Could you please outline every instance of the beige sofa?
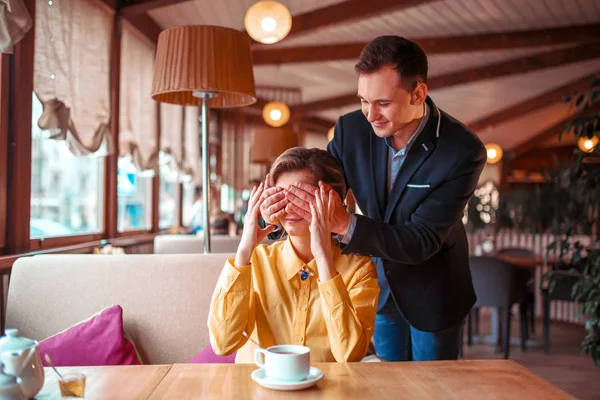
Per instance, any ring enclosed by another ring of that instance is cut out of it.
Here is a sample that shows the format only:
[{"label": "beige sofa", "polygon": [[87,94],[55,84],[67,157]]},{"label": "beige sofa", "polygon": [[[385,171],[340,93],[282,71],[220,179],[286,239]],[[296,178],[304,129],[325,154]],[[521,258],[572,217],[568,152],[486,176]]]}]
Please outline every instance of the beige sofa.
[{"label": "beige sofa", "polygon": [[[204,239],[203,235],[157,235],[154,240],[154,254],[198,254],[203,252],[204,247]],[[232,237],[224,235],[222,236],[216,235],[211,237],[211,253],[236,253],[241,237],[237,236]],[[262,243],[269,244],[274,242],[266,238]]]},{"label": "beige sofa", "polygon": [[38,340],[44,339],[88,318],[104,308],[117,303],[122,306],[125,331],[134,342],[145,363],[154,364],[187,362],[209,343],[207,321],[210,298],[225,261],[231,254],[198,255],[185,254],[181,255],[44,255],[21,258],[16,261],[12,270],[7,302],[6,327],[19,329],[21,335]]}]

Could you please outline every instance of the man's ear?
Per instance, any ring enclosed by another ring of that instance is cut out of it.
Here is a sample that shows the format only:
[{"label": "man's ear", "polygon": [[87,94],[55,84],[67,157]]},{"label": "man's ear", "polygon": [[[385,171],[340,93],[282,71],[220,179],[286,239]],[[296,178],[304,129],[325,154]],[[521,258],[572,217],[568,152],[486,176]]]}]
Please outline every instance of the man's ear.
[{"label": "man's ear", "polygon": [[422,82],[418,82],[416,88],[412,91],[411,96],[411,105],[422,105],[425,101],[427,97],[428,93],[428,88],[426,84]]}]

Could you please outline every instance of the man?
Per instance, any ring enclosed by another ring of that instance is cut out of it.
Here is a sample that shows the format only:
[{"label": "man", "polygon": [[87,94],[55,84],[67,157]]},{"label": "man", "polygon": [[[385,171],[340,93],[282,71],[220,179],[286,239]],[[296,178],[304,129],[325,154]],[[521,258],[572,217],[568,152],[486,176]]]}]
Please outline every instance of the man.
[{"label": "man", "polygon": [[[348,185],[364,215],[351,215],[344,210],[341,200],[336,204],[334,233],[339,234],[344,252],[371,255],[378,268],[380,292],[374,339],[377,354],[388,361],[457,359],[459,353],[463,323],[475,300],[468,260],[468,245],[465,230],[461,221],[465,205],[473,193],[486,160],[485,148],[477,136],[456,120],[440,110],[428,96],[426,54],[414,43],[399,36],[383,36],[375,39],[365,47],[355,68],[359,76],[358,91],[362,110],[343,115],[337,122],[334,138],[327,148],[342,164]],[[260,211],[267,222],[276,222],[285,212],[293,212],[305,218],[310,218],[309,204],[313,199],[314,188],[300,184],[286,191],[271,187]]]}]

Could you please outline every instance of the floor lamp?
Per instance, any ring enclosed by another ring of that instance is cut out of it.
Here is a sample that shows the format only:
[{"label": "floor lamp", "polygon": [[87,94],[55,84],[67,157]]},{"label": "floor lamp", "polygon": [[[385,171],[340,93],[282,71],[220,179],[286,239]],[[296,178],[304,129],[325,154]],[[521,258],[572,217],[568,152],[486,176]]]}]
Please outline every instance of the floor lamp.
[{"label": "floor lamp", "polygon": [[204,241],[204,253],[210,253],[210,211],[209,136],[209,108],[229,108],[247,106],[257,101],[252,66],[249,37],[244,33],[230,28],[212,26],[182,26],[164,30],[160,33],[157,45],[152,92],[152,98],[160,102],[189,106],[194,105],[202,107],[202,148],[204,213],[203,217]]}]

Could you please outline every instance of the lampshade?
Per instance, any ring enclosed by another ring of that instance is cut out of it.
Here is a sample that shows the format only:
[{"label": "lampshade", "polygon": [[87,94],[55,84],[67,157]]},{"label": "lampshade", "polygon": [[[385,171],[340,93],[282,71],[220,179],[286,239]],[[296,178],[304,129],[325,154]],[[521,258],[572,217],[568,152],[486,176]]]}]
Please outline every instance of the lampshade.
[{"label": "lampshade", "polygon": [[253,104],[256,100],[256,95],[250,50],[250,41],[245,33],[229,28],[213,26],[182,26],[164,30],[160,33],[157,44],[152,91],[152,99],[162,102],[185,105],[201,105],[202,100],[194,96],[194,92],[216,92],[217,96],[208,100],[208,108],[219,108],[239,107]]},{"label": "lampshade", "polygon": [[329,142],[330,142],[334,139],[335,125],[328,130],[327,137]]},{"label": "lampshade", "polygon": [[581,137],[579,138],[577,143],[579,148],[582,152],[588,153],[592,153],[593,152],[600,141],[600,140],[597,136],[593,136],[592,138],[585,137]]},{"label": "lampshade", "polygon": [[269,165],[281,154],[286,150],[297,145],[296,135],[288,127],[279,128],[265,127],[261,127],[255,129],[252,141],[250,158],[252,163],[266,164]]},{"label": "lampshade", "polygon": [[290,111],[289,107],[285,103],[278,101],[273,101],[266,104],[263,109],[262,113],[264,121],[269,125],[275,127],[280,127],[284,125],[289,121],[290,117]]},{"label": "lampshade", "polygon": [[246,13],[244,22],[247,33],[256,41],[266,44],[272,44],[278,42],[287,36],[291,28],[292,22],[292,18],[288,9],[282,4],[273,0],[260,0],[251,6]]},{"label": "lampshade", "polygon": [[492,164],[494,164],[502,160],[503,155],[503,151],[502,149],[499,145],[492,143],[485,145],[487,152],[487,163]]}]

